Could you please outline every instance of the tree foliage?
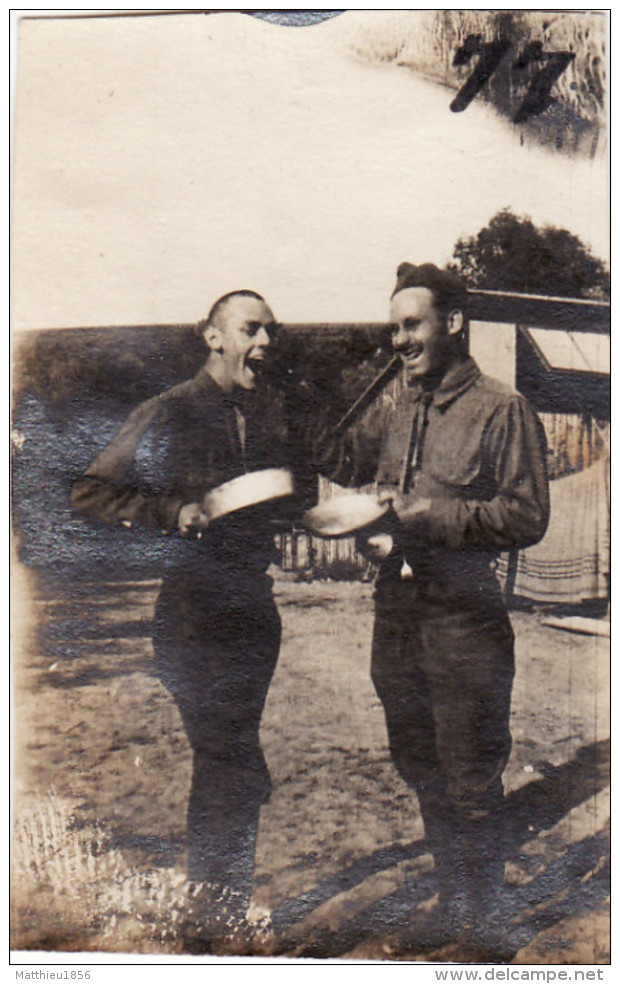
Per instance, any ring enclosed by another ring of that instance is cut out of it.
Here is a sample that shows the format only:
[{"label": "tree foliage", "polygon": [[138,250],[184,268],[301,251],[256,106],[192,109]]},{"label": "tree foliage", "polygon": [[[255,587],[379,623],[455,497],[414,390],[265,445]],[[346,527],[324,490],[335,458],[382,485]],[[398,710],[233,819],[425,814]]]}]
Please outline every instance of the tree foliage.
[{"label": "tree foliage", "polygon": [[530,219],[516,216],[507,207],[493,217],[489,223],[475,235],[457,240],[449,268],[462,277],[469,287],[557,296],[603,299],[609,298],[610,282],[609,273],[603,261],[594,256],[576,235],[553,226],[536,227]]}]

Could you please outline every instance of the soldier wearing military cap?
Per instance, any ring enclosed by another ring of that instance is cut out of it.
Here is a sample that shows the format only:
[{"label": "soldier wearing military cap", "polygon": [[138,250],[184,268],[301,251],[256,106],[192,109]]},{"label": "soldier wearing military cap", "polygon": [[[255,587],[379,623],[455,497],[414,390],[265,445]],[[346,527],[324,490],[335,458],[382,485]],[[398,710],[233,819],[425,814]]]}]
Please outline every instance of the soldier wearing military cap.
[{"label": "soldier wearing military cap", "polygon": [[402,263],[391,299],[392,340],[403,370],[388,393],[347,434],[331,477],[352,486],[376,481],[380,499],[392,503],[392,537],[370,537],[362,547],[380,563],[376,592],[371,677],[385,712],[391,756],[397,770],[417,794],[438,879],[439,905],[436,914],[450,934],[486,932],[484,919],[498,904],[504,872],[503,795],[502,775],[511,749],[509,721],[514,668],[513,632],[494,571],[499,551],[525,547],[542,539],[547,525],[549,508],[543,427],[526,400],[503,384],[483,374],[466,350],[467,288],[455,275],[430,264]]}]

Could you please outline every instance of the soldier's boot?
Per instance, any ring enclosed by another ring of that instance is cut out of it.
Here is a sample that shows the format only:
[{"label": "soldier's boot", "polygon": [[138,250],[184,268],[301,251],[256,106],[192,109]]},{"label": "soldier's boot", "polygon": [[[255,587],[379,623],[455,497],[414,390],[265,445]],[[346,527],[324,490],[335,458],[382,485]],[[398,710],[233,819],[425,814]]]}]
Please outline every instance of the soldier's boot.
[{"label": "soldier's boot", "polygon": [[460,940],[477,955],[476,959],[502,959],[509,946],[507,938],[507,912],[504,882],[505,864],[505,846],[502,816],[499,812],[494,815],[480,819],[460,819],[459,841],[463,867],[464,888]]},{"label": "soldier's boot", "polygon": [[184,928],[184,941],[187,951],[199,953],[238,954],[251,953],[253,928],[247,917],[251,901],[258,809],[249,819],[225,830],[197,830],[195,825],[189,832],[189,848],[188,867],[190,878],[190,888],[188,894],[188,910]]},{"label": "soldier's boot", "polygon": [[431,943],[441,945],[451,942],[457,939],[465,905],[465,874],[457,827],[454,813],[446,797],[418,790],[418,797],[425,827],[425,838],[433,858],[438,902],[429,912],[429,926],[427,934]]}]

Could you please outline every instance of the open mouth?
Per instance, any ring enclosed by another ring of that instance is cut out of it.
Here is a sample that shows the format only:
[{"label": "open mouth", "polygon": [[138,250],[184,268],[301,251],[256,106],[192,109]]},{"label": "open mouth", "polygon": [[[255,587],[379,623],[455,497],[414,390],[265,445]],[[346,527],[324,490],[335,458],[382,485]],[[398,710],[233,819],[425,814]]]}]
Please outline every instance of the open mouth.
[{"label": "open mouth", "polygon": [[252,357],[248,356],[245,360],[245,367],[255,376],[259,375],[263,369],[265,364],[265,359],[262,357]]}]

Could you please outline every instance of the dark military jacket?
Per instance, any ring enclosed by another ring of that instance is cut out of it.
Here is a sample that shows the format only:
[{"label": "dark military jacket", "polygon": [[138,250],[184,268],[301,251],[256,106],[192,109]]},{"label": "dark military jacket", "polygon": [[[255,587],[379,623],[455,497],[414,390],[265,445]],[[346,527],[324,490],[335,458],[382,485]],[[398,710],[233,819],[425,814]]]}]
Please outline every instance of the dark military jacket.
[{"label": "dark military jacket", "polygon": [[[267,426],[264,416],[228,397],[204,368],[195,377],[148,400],[134,410],[116,435],[73,486],[71,500],[75,512],[107,523],[154,528],[164,533],[176,532],[179,513],[184,504],[201,501],[206,492],[246,472],[282,465],[286,450],[280,436]],[[184,543],[181,555],[187,561],[192,552],[216,564],[231,567],[241,564],[246,571],[255,567],[266,567],[272,556],[273,531],[251,517],[236,517],[234,521],[215,523],[206,530],[198,542]]]}]

